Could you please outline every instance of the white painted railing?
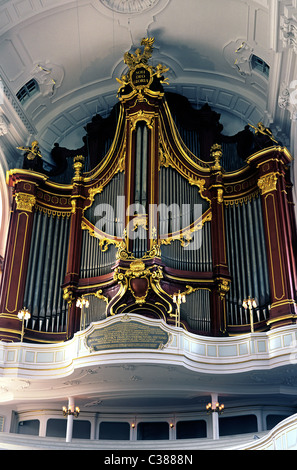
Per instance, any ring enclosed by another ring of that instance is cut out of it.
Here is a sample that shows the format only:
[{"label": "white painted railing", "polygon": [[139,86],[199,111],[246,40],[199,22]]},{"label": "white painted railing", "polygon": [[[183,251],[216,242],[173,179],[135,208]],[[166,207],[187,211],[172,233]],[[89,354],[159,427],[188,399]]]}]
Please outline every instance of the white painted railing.
[{"label": "white painted railing", "polygon": [[277,425],[266,435],[262,438],[253,442],[253,443],[246,446],[239,447],[242,450],[297,450],[297,414],[295,414],[282,421]]},{"label": "white painted railing", "polygon": [[[137,360],[138,363],[145,363],[149,360],[155,363],[169,363],[180,364],[189,369],[204,373],[219,374],[248,371],[259,369],[266,370],[278,366],[297,363],[297,325],[286,326],[266,332],[245,334],[240,336],[215,338],[195,335],[180,328],[175,328],[166,324],[161,320],[154,320],[133,314],[110,317],[103,321],[91,324],[87,329],[76,333],[72,339],[63,343],[51,344],[9,343],[0,341],[0,376],[12,377],[17,374],[18,378],[24,378],[36,375],[41,378],[51,378],[57,376],[69,375],[76,368],[92,366],[100,361],[100,364],[109,364],[123,362],[127,363]],[[104,348],[93,352],[87,345],[87,339],[94,332],[101,332],[107,327],[132,320],[148,327],[157,327],[168,335],[168,342],[158,349],[151,349],[143,347],[138,348],[132,345],[119,350],[115,342],[114,347]]]}]

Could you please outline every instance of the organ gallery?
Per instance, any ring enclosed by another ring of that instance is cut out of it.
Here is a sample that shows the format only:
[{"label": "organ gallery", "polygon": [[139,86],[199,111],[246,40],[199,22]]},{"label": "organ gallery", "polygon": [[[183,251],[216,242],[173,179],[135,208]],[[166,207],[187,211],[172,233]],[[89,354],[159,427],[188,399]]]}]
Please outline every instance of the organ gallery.
[{"label": "organ gallery", "polygon": [[[166,91],[168,68],[161,64],[151,65],[154,38],[145,38],[134,52],[124,54],[127,72],[118,79],[118,101],[109,117],[94,116],[87,125],[81,148],[71,151],[56,144],[52,151],[53,166],[50,170],[43,165],[42,151],[36,142],[20,149],[24,157],[23,167],[7,171],[7,184],[13,192],[13,200],[1,289],[0,339],[7,342],[20,342],[22,327],[17,313],[24,307],[31,313],[24,326],[24,340],[28,342],[53,343],[69,340],[78,331],[112,316],[132,313],[151,319],[156,319],[198,335],[215,336],[232,336],[252,331],[263,332],[296,322],[296,269],[295,256],[296,238],[290,175],[291,154],[262,123],[252,123],[236,135],[226,136],[219,116],[207,103],[196,109],[182,96]],[[246,308],[249,297],[255,301],[251,308]]]}]

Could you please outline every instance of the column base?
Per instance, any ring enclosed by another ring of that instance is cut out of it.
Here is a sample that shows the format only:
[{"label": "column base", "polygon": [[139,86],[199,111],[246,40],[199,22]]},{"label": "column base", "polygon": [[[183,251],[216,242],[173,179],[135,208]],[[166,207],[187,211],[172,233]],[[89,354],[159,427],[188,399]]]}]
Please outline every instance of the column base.
[{"label": "column base", "polygon": [[21,325],[22,325],[21,321],[17,318],[15,314],[11,314],[4,313],[0,314],[0,340],[7,342],[17,342],[21,341]]},{"label": "column base", "polygon": [[278,327],[293,324],[295,324],[297,320],[297,306],[294,300],[290,299],[286,299],[285,301],[281,301],[272,303],[270,310],[270,317],[267,321],[267,325],[272,329]]}]

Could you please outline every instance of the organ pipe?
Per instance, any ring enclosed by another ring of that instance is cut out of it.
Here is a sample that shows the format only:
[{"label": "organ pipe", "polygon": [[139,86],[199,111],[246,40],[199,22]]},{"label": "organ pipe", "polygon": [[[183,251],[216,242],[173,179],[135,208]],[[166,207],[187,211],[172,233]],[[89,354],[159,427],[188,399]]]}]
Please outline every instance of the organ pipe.
[{"label": "organ pipe", "polygon": [[257,300],[258,307],[257,312],[260,320],[266,320],[270,302],[270,294],[267,261],[266,255],[264,231],[262,215],[261,202],[258,196],[245,203],[229,205],[225,206],[225,212],[227,221],[226,228],[228,263],[232,278],[230,290],[226,297],[227,303],[228,324],[237,325],[249,323],[249,319],[246,316],[246,312],[242,306],[243,300],[250,296]]},{"label": "organ pipe", "polygon": [[28,268],[24,299],[24,303],[32,314],[30,322],[32,329],[39,330],[48,331],[50,326],[51,331],[65,331],[67,318],[67,305],[63,298],[63,294],[61,286],[63,282],[66,270],[67,250],[68,246],[69,224],[69,218],[65,217],[50,216],[41,212],[36,212],[34,219]]}]

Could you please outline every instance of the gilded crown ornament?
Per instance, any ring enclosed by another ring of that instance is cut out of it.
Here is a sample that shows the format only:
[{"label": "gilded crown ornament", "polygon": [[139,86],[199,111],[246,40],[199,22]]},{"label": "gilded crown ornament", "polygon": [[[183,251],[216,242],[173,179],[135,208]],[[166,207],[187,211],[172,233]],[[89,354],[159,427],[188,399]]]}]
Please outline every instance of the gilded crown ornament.
[{"label": "gilded crown ornament", "polygon": [[[149,90],[154,80],[160,84],[168,84],[168,78],[164,78],[163,74],[169,70],[169,68],[161,64],[154,66],[148,65],[148,62],[152,55],[155,38],[151,37],[152,38],[143,38],[140,45],[143,48],[137,48],[133,54],[128,51],[124,53],[124,63],[128,65],[129,69],[127,73],[122,75],[120,79],[118,77],[117,80],[121,85],[118,91],[118,96],[130,94],[132,87],[132,91],[141,94],[143,89]],[[160,94],[160,91],[156,92]]]},{"label": "gilded crown ornament", "polygon": [[124,57],[124,61],[130,68],[140,63],[147,64],[148,60],[151,58],[153,49],[153,45],[155,40],[155,38],[151,37],[153,38],[143,38],[141,42],[141,45],[145,47],[144,48],[143,53],[140,48],[136,48],[135,54],[132,54],[128,52],[125,52]]}]

